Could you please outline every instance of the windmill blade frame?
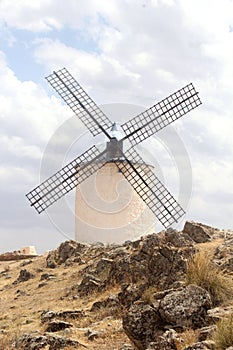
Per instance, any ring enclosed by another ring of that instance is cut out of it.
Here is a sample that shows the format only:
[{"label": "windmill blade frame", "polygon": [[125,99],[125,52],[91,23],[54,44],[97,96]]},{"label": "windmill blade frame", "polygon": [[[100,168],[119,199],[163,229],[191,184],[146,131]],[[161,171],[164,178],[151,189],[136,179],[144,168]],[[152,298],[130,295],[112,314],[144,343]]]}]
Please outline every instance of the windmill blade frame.
[{"label": "windmill blade frame", "polygon": [[165,127],[170,124],[201,104],[201,101],[192,83],[190,83],[148,109],[133,118],[125,123],[124,122],[121,126],[126,135],[121,141],[129,140],[133,147],[134,146],[143,141]]},{"label": "windmill blade frame", "polygon": [[95,136],[102,132],[109,138],[110,137],[106,130],[112,126],[112,122],[110,120],[91,98],[74,78],[68,71],[65,67],[59,70],[46,77],[46,79],[62,98],[66,103],[72,110],[80,119],[90,132]]},{"label": "windmill blade frame", "polygon": [[96,146],[93,146],[85,152],[73,160],[53,175],[44,181],[26,195],[32,206],[35,208],[38,213],[42,212],[58,200],[69,192],[79,184],[81,183],[98,170],[105,165],[106,161],[105,157],[106,153],[106,150],[102,152],[99,151]]},{"label": "windmill blade frame", "polygon": [[[120,159],[116,161],[116,165],[121,172],[134,189],[151,210],[155,214],[157,218],[165,228],[170,226],[174,223],[178,221],[185,213],[183,209],[157,177],[156,177],[154,173],[135,150],[131,148],[124,153],[125,160],[123,161]],[[133,159],[133,162],[129,160],[129,159]]]}]

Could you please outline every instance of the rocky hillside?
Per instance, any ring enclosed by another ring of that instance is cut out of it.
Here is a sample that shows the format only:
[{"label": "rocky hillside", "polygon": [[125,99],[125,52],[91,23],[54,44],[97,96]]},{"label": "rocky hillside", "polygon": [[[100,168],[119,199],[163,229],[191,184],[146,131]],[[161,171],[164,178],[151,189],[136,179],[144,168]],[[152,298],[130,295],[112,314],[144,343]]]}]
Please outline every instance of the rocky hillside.
[{"label": "rocky hillside", "polygon": [[0,262],[0,350],[19,349],[25,350],[50,349],[93,349],[126,350],[139,349],[176,350],[233,349],[233,232],[216,229],[205,225],[187,221],[182,232],[171,229],[143,237],[133,242],[127,241],[123,245],[83,244],[72,241],[66,241],[46,256],[41,256],[19,261],[8,261]]}]

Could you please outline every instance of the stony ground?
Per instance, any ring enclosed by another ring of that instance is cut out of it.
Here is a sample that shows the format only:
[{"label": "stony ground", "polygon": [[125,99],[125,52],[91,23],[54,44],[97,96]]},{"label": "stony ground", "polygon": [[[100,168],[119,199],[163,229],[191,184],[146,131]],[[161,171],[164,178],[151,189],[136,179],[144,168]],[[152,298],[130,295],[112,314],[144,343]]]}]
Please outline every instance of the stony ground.
[{"label": "stony ground", "polygon": [[187,222],[182,233],[169,229],[158,234],[146,236],[134,242],[127,242],[122,245],[86,245],[71,241],[64,242],[58,248],[47,255],[16,261],[0,261],[0,350],[19,349],[26,350],[49,349],[74,349],[78,348],[120,350],[143,349],[175,350],[216,349],[209,337],[217,320],[225,315],[233,312],[233,305],[231,300],[214,305],[211,295],[203,288],[185,283],[186,265],[188,259],[198,250],[211,254],[214,263],[232,277],[233,273],[233,231],[223,231],[201,224]]}]

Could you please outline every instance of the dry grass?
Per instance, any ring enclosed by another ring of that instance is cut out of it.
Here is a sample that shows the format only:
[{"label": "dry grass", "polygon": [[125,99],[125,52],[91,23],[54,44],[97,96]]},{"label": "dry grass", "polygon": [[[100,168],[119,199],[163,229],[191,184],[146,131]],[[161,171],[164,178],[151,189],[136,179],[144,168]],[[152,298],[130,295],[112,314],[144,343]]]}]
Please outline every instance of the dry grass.
[{"label": "dry grass", "polygon": [[155,302],[154,295],[157,291],[158,293],[158,288],[151,286],[147,288],[143,293],[141,297],[142,300],[149,304],[153,304],[154,300]]},{"label": "dry grass", "polygon": [[230,316],[219,321],[216,326],[217,326],[217,328],[214,333],[213,336],[213,340],[215,341],[216,347],[217,350],[224,350],[233,345],[233,314],[230,315]]},{"label": "dry grass", "polygon": [[232,279],[226,276],[213,262],[210,255],[209,255],[204,251],[200,251],[192,256],[187,263],[186,276],[186,284],[195,284],[207,290],[211,294],[213,304],[217,305],[222,302],[232,299],[233,295],[233,283]]},{"label": "dry grass", "polygon": [[[59,266],[55,269],[46,268],[46,264],[45,257],[37,257],[25,268],[36,276],[34,278],[16,285],[12,284],[17,278],[22,267],[23,261],[9,262],[9,270],[5,263],[0,263],[0,329],[4,330],[5,334],[0,334],[0,350],[8,350],[15,349],[12,345],[15,339],[23,334],[33,332],[36,330],[43,333],[45,324],[41,324],[40,314],[44,310],[60,311],[63,310],[83,310],[86,316],[76,320],[70,320],[74,326],[69,334],[65,331],[55,333],[59,335],[69,336],[92,349],[110,349],[119,348],[129,340],[121,328],[121,318],[116,309],[109,307],[104,308],[91,312],[89,311],[95,301],[101,301],[108,298],[110,294],[117,294],[121,289],[116,286],[112,286],[101,293],[91,293],[89,296],[73,298],[68,292],[72,287],[80,282],[81,274],[80,270],[86,266],[84,265],[80,266],[75,264],[69,267]],[[39,287],[41,283],[41,275],[44,273],[56,274],[56,279],[46,282],[45,286]],[[86,327],[98,332],[100,337],[92,341],[88,340],[87,336],[85,335]],[[67,347],[67,350],[75,349],[73,347]],[[5,274],[7,271],[8,277]]]},{"label": "dry grass", "polygon": [[198,340],[198,331],[196,330],[191,329],[187,329],[182,333],[180,335],[180,341],[176,341],[176,346],[177,350],[182,350],[186,348],[186,347],[191,345],[197,342]]}]

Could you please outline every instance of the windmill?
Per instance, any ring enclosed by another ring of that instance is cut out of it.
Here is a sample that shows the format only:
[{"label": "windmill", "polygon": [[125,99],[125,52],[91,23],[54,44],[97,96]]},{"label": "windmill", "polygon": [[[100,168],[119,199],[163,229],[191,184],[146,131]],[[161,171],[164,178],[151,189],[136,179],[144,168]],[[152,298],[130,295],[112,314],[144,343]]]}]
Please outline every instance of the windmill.
[{"label": "windmill", "polygon": [[130,184],[134,190],[164,227],[166,228],[177,222],[186,213],[183,209],[161,182],[154,173],[153,169],[146,164],[136,150],[135,146],[184,115],[201,104],[199,97],[192,83],[185,86],[153,106],[121,125],[123,132],[120,137],[117,128],[88,95],[79,84],[67,70],[68,69],[64,68],[49,75],[46,79],[89,130],[94,137],[102,133],[108,138],[105,149],[101,151],[94,145],[35,188],[26,195],[31,204],[39,214],[55,202],[82,183],[108,164],[112,163]]}]

